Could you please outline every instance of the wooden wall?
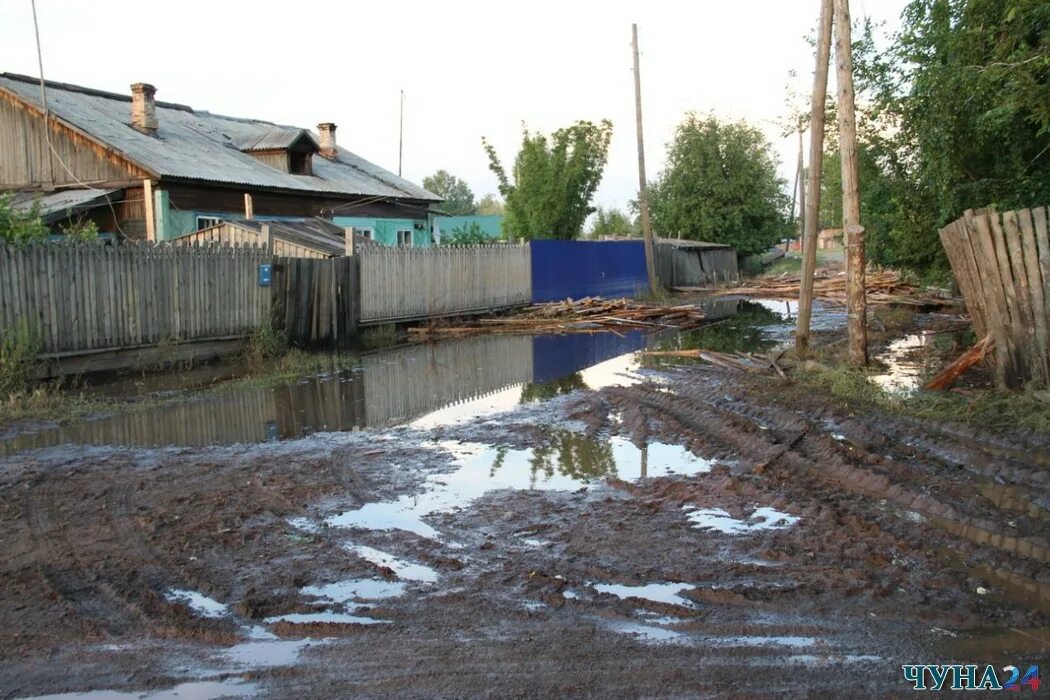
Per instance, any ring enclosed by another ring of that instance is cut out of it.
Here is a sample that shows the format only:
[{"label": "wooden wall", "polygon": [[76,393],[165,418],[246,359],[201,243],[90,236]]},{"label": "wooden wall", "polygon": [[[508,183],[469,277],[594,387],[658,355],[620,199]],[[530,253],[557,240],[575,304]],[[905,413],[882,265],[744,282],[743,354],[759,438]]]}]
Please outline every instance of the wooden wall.
[{"label": "wooden wall", "polygon": [[727,283],[739,279],[737,256],[735,250],[730,249],[686,247],[657,243],[654,247],[657,275],[663,285],[670,288],[677,287],[693,287]]},{"label": "wooden wall", "polygon": [[424,249],[408,248],[367,247],[360,251],[360,320],[362,324],[387,322],[472,313],[529,304],[532,298],[531,256],[529,245],[499,245],[428,248]]},{"label": "wooden wall", "polygon": [[[50,153],[44,135],[43,115],[4,92],[0,91],[0,189],[41,186],[53,182],[60,185],[76,183],[74,179]],[[121,158],[113,151],[52,120],[50,128],[52,144],[59,155],[80,180],[90,184],[145,178],[148,174]],[[47,164],[53,160],[52,170]]]},{"label": "wooden wall", "polygon": [[258,266],[272,261],[268,251],[261,248],[197,248],[188,246],[35,244],[21,247],[0,245],[0,333],[26,323],[39,338],[44,353],[70,353],[145,346],[162,342],[196,340],[249,335],[270,320],[271,290],[258,286]]}]

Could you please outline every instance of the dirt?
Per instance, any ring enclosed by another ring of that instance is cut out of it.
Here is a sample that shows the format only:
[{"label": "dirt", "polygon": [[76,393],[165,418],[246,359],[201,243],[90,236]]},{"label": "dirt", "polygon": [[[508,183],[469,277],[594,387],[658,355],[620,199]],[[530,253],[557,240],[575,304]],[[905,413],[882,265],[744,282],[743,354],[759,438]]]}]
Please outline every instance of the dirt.
[{"label": "dirt", "polygon": [[[0,620],[0,696],[23,697],[94,690],[186,697],[256,694],[271,697],[670,696],[896,695],[905,691],[900,664],[963,662],[1025,667],[1050,659],[1050,450],[1045,436],[989,434],[934,422],[837,412],[816,396],[785,390],[779,379],[693,369],[648,373],[600,390],[580,390],[493,416],[427,429],[395,428],[324,434],[279,444],[164,449],[56,447],[17,454],[0,461]],[[346,580],[342,594],[323,587]]]}]

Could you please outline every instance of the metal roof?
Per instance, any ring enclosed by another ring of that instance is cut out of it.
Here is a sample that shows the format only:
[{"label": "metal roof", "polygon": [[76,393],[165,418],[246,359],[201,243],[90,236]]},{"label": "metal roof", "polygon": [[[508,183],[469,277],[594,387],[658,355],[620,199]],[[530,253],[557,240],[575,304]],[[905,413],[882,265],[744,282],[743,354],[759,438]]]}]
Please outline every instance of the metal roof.
[{"label": "metal roof", "polygon": [[[122,154],[129,160],[159,177],[326,194],[374,196],[401,199],[441,201],[440,197],[342,148],[333,161],[314,154],[312,175],[299,175],[282,172],[263,163],[240,149],[246,144],[285,139],[290,131],[301,132],[305,129],[257,120],[232,118],[159,101],[155,105],[159,128],[155,136],[146,135],[130,126],[130,97],[61,83],[48,82],[47,97],[49,110],[56,117]],[[0,89],[41,110],[39,79],[3,72],[0,76]]]},{"label": "metal roof", "polygon": [[[29,211],[37,202],[42,220],[47,223],[64,219],[76,213],[100,206],[105,205],[107,198],[122,190],[116,189],[105,190],[93,189],[70,189],[43,194],[36,192],[14,192],[11,196],[12,207],[24,211]],[[119,198],[111,197],[113,202]]]},{"label": "metal roof", "polygon": [[291,147],[302,138],[308,139],[316,151],[320,146],[307,129],[279,127],[260,136],[251,138],[248,142],[238,145],[239,149],[243,151],[258,151],[284,149]]}]

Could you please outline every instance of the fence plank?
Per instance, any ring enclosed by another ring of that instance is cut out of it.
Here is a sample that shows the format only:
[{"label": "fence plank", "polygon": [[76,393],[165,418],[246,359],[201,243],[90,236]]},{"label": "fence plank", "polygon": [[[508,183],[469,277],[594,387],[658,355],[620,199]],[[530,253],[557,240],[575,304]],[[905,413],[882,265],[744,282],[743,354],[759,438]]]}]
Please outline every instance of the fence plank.
[{"label": "fence plank", "polygon": [[1033,373],[1041,384],[1050,384],[1050,333],[1048,333],[1048,319],[1042,274],[1040,269],[1035,230],[1031,210],[1024,209],[1016,212],[1018,222],[1027,278],[1027,287],[1031,300],[1030,315],[1034,324],[1030,332],[1034,341],[1034,351],[1032,367]]}]

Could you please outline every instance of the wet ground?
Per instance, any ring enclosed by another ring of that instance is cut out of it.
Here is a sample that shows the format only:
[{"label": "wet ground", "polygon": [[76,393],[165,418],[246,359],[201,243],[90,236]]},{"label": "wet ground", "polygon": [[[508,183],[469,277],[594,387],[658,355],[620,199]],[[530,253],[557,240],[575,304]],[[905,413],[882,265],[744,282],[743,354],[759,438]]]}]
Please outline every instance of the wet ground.
[{"label": "wet ground", "polygon": [[[139,698],[424,696],[811,696],[904,694],[900,664],[962,662],[1024,667],[1047,660],[1050,646],[1050,453],[1045,436],[1001,434],[885,415],[848,415],[774,377],[744,376],[681,363],[641,366],[636,349],[702,347],[722,351],[767,351],[790,338],[792,307],[784,302],[726,302],[706,328],[676,336],[489,338],[397,349],[363,358],[356,367],[280,386],[201,394],[199,399],[65,427],[16,432],[0,442],[0,577],[0,697]],[[910,391],[929,370],[920,347],[937,343],[922,329],[881,353],[887,381]],[[814,327],[832,333],[843,321],[841,309],[820,308]]]}]

